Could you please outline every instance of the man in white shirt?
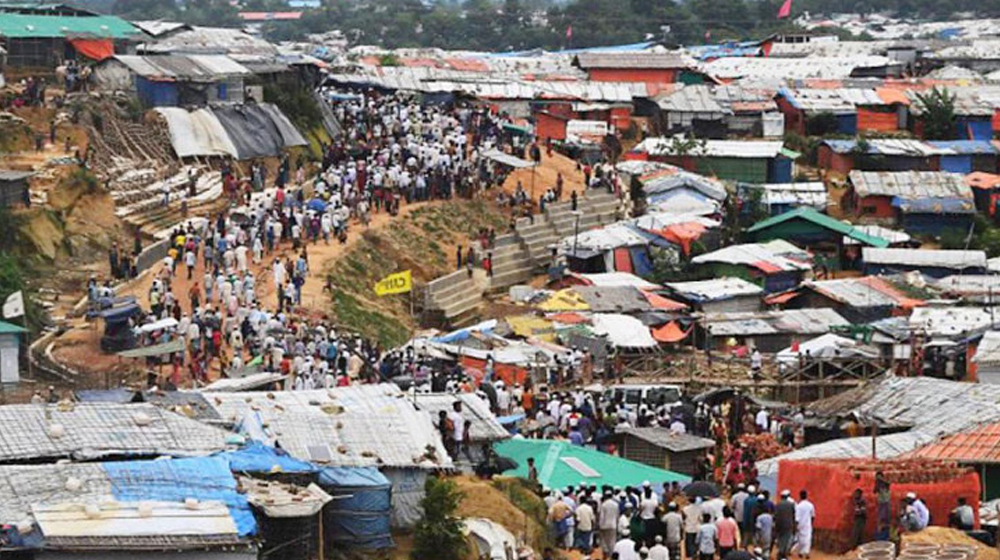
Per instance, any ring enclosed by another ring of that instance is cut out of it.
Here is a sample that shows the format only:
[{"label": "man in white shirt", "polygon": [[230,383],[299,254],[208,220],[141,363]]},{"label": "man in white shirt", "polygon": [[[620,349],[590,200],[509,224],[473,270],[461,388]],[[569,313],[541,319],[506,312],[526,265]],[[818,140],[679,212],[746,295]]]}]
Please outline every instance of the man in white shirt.
[{"label": "man in white shirt", "polygon": [[601,545],[605,558],[609,558],[614,549],[617,537],[617,526],[619,514],[619,502],[615,500],[610,492],[605,492],[599,510],[599,526]]},{"label": "man in white shirt", "polygon": [[462,414],[462,401],[457,401],[453,403],[453,410],[448,414],[448,418],[452,423],[453,428],[452,437],[454,443],[453,447],[455,451],[455,455],[453,458],[457,459],[460,451],[464,449],[465,442],[466,424],[465,420]]},{"label": "man in white shirt", "polygon": [[755,423],[760,433],[767,433],[769,428],[769,416],[767,411],[765,408],[761,408],[757,413],[755,419]]},{"label": "man in white shirt", "polygon": [[806,490],[800,491],[800,500],[795,507],[796,538],[797,542],[794,548],[797,548],[799,556],[803,558],[809,558],[812,541],[812,537],[813,521],[815,517],[815,507],[808,499],[808,495]]},{"label": "man in white shirt", "polygon": [[655,535],[655,543],[653,547],[649,549],[648,560],[670,560],[669,555],[669,551],[667,547],[663,545],[663,536],[659,535]]},{"label": "man in white shirt", "polygon": [[614,545],[613,553],[618,555],[618,560],[639,560],[639,557],[635,549],[637,544],[630,538],[628,529],[623,532],[622,538]]},{"label": "man in white shirt", "polygon": [[576,547],[585,554],[589,554],[592,548],[592,538],[596,520],[596,516],[592,507],[585,501],[581,500],[580,504],[576,507],[576,526],[575,531]]}]

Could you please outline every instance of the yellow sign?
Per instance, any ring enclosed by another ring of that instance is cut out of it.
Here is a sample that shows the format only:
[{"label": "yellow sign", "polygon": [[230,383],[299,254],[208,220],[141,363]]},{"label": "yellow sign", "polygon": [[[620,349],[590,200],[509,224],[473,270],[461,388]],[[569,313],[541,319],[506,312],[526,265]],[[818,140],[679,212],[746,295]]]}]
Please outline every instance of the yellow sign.
[{"label": "yellow sign", "polygon": [[378,296],[382,296],[394,294],[409,293],[412,289],[412,278],[410,269],[399,273],[392,274],[378,281],[375,286],[375,291]]}]

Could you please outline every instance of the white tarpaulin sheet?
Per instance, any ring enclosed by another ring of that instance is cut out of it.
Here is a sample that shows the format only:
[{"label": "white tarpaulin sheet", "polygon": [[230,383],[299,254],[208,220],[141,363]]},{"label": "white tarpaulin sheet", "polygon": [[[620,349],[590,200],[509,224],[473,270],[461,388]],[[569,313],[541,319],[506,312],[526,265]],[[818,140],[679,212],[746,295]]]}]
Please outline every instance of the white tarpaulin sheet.
[{"label": "white tarpaulin sheet", "polygon": [[142,507],[150,507],[149,511],[140,512],[140,503],[116,503],[112,505],[100,506],[90,515],[75,503],[52,505],[32,505],[32,514],[46,537],[115,537],[173,535],[237,535],[237,529],[228,509],[224,504],[216,502],[202,502],[189,509],[183,504],[167,502],[147,502]]},{"label": "white tarpaulin sheet", "polygon": [[170,329],[175,327],[178,325],[178,321],[171,317],[151,323],[142,325],[138,329],[140,333],[149,333],[165,329]]},{"label": "white tarpaulin sheet", "polygon": [[657,343],[646,326],[640,320],[630,316],[618,314],[593,314],[592,319],[594,333],[600,335],[606,335],[609,341],[617,347],[622,348],[657,348]]},{"label": "white tarpaulin sheet", "polygon": [[205,109],[199,109],[190,113],[184,109],[173,107],[162,107],[155,110],[166,119],[173,148],[179,158],[222,155],[237,156],[237,150],[219,121],[211,112]]},{"label": "white tarpaulin sheet", "polygon": [[879,350],[863,344],[855,340],[829,333],[800,344],[797,352],[790,347],[779,352],[776,359],[780,362],[798,362],[800,356],[815,359],[879,359]]}]

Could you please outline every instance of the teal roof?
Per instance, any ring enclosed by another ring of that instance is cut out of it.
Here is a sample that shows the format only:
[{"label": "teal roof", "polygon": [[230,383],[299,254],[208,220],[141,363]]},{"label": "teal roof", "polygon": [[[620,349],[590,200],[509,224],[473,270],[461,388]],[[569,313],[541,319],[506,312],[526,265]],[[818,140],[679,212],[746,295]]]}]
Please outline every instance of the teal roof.
[{"label": "teal roof", "polygon": [[127,21],[115,16],[68,16],[10,13],[1,13],[0,18],[0,36],[8,38],[33,38],[76,37],[121,39],[139,35],[140,31]]},{"label": "teal roof", "polygon": [[27,332],[26,329],[16,325],[2,321],[0,321],[0,335],[9,334],[19,334]]},{"label": "teal roof", "polygon": [[755,224],[746,231],[752,233],[762,230],[796,219],[801,219],[851,238],[861,243],[880,248],[888,247],[890,242],[882,238],[868,234],[849,224],[833,218],[810,207],[800,207],[794,210],[764,220]]},{"label": "teal roof", "polygon": [[653,467],[584,447],[572,445],[565,441],[522,439],[512,439],[493,445],[499,455],[513,459],[519,464],[518,468],[502,473],[511,476],[528,477],[527,458],[534,457],[539,476],[539,482],[544,486],[555,489],[578,485],[583,482],[589,485],[636,486],[648,481],[655,485],[672,482],[688,482],[690,478],[682,474]]}]

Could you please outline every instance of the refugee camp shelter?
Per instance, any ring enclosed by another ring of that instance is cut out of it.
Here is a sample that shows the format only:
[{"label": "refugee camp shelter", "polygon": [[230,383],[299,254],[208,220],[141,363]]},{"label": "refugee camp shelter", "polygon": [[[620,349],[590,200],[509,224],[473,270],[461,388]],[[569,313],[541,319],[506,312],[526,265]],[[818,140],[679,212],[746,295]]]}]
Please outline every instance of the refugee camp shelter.
[{"label": "refugee camp shelter", "polygon": [[342,386],[328,390],[269,392],[210,393],[206,398],[225,425],[235,427],[252,439],[271,445],[276,444],[296,458],[329,467],[376,467],[393,483],[393,527],[414,527],[421,515],[419,503],[424,494],[424,484],[429,473],[455,467],[429,412],[420,409],[394,384]]},{"label": "refugee camp shelter", "polygon": [[244,79],[253,73],[226,55],[166,55],[152,56],[118,55],[101,62],[94,68],[92,81],[101,89],[134,93],[145,107],[201,106],[221,102],[242,103],[244,99]]},{"label": "refugee camp shelter", "polygon": [[1000,385],[1000,331],[989,330],[984,333],[977,346],[972,361],[975,366],[976,378],[981,383],[995,385]]},{"label": "refugee camp shelter", "polygon": [[446,393],[416,393],[412,400],[418,409],[427,411],[436,423],[440,412],[451,413],[455,402],[462,402],[462,416],[469,424],[469,436],[471,457],[467,458],[474,464],[484,457],[484,449],[497,442],[509,438],[510,434],[497,420],[495,415],[491,412],[490,403],[473,393],[460,393],[456,394]]},{"label": "refugee camp shelter", "polygon": [[755,183],[789,183],[792,179],[793,160],[800,154],[785,149],[781,141],[697,140],[676,142],[666,137],[646,138],[626,156],[633,159],[645,159],[668,163],[703,175],[725,180]]},{"label": "refugee camp shelter", "polygon": [[818,166],[828,173],[846,177],[852,170],[896,172],[903,171],[940,171],[940,155],[952,153],[920,140],[900,138],[882,139],[878,137],[861,141],[850,139],[824,139],[817,151]]},{"label": "refugee camp shelter", "polygon": [[19,326],[4,321],[0,321],[0,383],[16,383],[20,381],[20,364],[19,359],[20,339],[28,331]]},{"label": "refugee camp shelter", "polygon": [[691,262],[696,265],[704,274],[713,277],[734,276],[756,283],[768,293],[782,292],[797,286],[808,272],[812,270],[812,256],[807,252],[784,240],[777,239],[764,243],[756,243],[732,245],[694,257]]},{"label": "refugee camp shelter", "polygon": [[624,52],[584,52],[575,56],[573,64],[588,74],[588,80],[599,82],[636,82],[665,84],[680,81],[685,70],[691,67],[691,62],[674,53]]},{"label": "refugee camp shelter", "polygon": [[658,103],[666,128],[665,132],[686,131],[692,131],[697,138],[715,138],[722,139],[726,137],[727,129],[724,119],[730,111],[722,107],[716,99],[710,86],[701,84],[682,87],[660,99]]},{"label": "refugee camp shelter", "polygon": [[924,171],[876,172],[852,171],[849,176],[850,190],[845,197],[847,208],[863,219],[886,225],[897,223],[909,233],[939,235],[946,230],[959,230],[966,231],[976,211],[972,189],[965,183],[963,175],[957,173]]},{"label": "refugee camp shelter", "polygon": [[770,215],[776,216],[795,209],[806,207],[822,212],[826,211],[828,203],[828,196],[825,185],[821,182],[799,182],[795,183],[780,183],[756,185],[750,184],[744,184],[738,185],[738,189],[748,193],[760,188],[760,202]]},{"label": "refugee camp shelter", "polygon": [[850,238],[863,245],[877,247],[888,247],[888,241],[868,234],[843,221],[838,220],[809,207],[801,207],[756,223],[746,231],[758,241],[784,240],[808,249],[813,252],[830,258],[825,260],[829,267],[836,269],[854,262],[859,255],[856,249],[845,252],[843,239]]},{"label": "refugee camp shelter", "polygon": [[905,455],[905,458],[943,460],[954,461],[961,465],[972,467],[980,474],[981,492],[980,497],[984,500],[994,500],[1000,497],[1000,422],[991,422],[941,439],[923,446]]},{"label": "refugee camp shelter", "polygon": [[619,442],[619,454],[622,458],[689,476],[695,476],[697,460],[704,455],[705,451],[714,447],[714,440],[689,434],[680,434],[661,427],[649,427],[645,428],[632,428],[615,434]]},{"label": "refugee camp shelter", "polygon": [[941,278],[958,273],[971,274],[984,274],[987,268],[986,252],[978,250],[940,250],[866,247],[862,249],[863,270],[868,275],[885,275],[918,270],[921,274],[934,278]]},{"label": "refugee camp shelter", "polygon": [[842,459],[871,457],[874,451],[880,460],[896,457],[947,436],[962,432],[982,423],[1000,421],[1000,386],[951,381],[929,377],[901,377],[887,375],[879,379],[811,404],[808,409],[820,419],[838,420],[853,417],[877,423],[882,434],[874,438],[870,435],[853,438],[844,438],[811,445],[757,463],[761,477],[776,477],[781,462],[785,460],[808,459]]},{"label": "refugee camp shelter", "polygon": [[66,402],[58,404],[37,404],[9,405],[0,407],[0,419],[6,426],[18,426],[18,436],[0,440],[0,464],[10,464],[71,459],[79,461],[114,458],[151,458],[161,456],[187,457],[206,455],[224,450],[229,433],[223,430],[149,404],[79,403]]},{"label": "refugee camp shelter", "polygon": [[674,282],[665,284],[677,298],[688,303],[694,308],[705,313],[748,312],[760,310],[763,289],[756,284],[740,278],[730,277],[723,277],[706,280],[685,282]]},{"label": "refugee camp shelter", "polygon": [[130,23],[116,16],[103,15],[63,4],[23,4],[0,4],[0,46],[6,50],[7,65],[12,68],[54,68],[69,59],[75,59],[99,61],[110,57],[117,52],[126,52],[129,44],[141,36],[140,31]]},{"label": "refugee camp shelter", "polygon": [[5,498],[0,502],[0,523],[9,527],[12,547],[34,551],[37,558],[148,558],[153,559],[182,558],[218,560],[250,560],[258,557],[254,540],[258,526],[246,497],[240,493],[227,461],[219,456],[148,461],[82,463],[36,466],[0,466],[0,490]]},{"label": "refugee camp shelter", "polygon": [[12,208],[17,207],[25,207],[30,206],[30,195],[28,179],[34,174],[32,172],[0,169],[0,207]]},{"label": "refugee camp shelter", "polygon": [[527,478],[528,471],[527,458],[533,458],[539,474],[539,482],[542,486],[557,490],[571,486],[575,488],[582,482],[588,485],[622,487],[640,487],[645,480],[655,485],[673,482],[685,483],[691,479],[686,475],[618,457],[592,449],[557,440],[512,439],[496,445],[498,455],[514,460],[519,465],[514,469],[504,471],[505,475]]},{"label": "refugee camp shelter", "polygon": [[799,295],[789,302],[788,308],[831,308],[853,323],[861,324],[896,315],[908,315],[914,308],[925,304],[925,300],[911,296],[901,287],[897,286],[895,282],[904,282],[901,278],[893,277],[867,276],[865,277],[807,281],[802,284]]},{"label": "refugee camp shelter", "polygon": [[850,323],[832,308],[730,313],[705,314],[697,324],[701,334],[699,338],[706,340],[709,347],[726,348],[734,343],[754,347],[765,353],[777,352],[805,336],[817,336],[828,333],[836,328],[847,327]]},{"label": "refugee camp shelter", "polygon": [[279,156],[288,148],[306,145],[306,140],[290,120],[277,106],[267,103],[249,103],[240,105],[210,106],[189,110],[178,107],[157,107],[156,112],[166,120],[173,150],[179,158],[225,156],[241,160]]}]

